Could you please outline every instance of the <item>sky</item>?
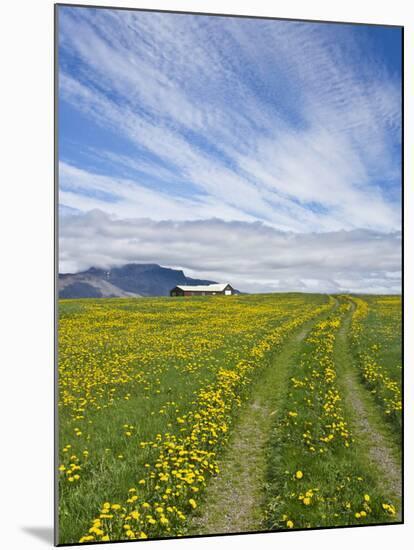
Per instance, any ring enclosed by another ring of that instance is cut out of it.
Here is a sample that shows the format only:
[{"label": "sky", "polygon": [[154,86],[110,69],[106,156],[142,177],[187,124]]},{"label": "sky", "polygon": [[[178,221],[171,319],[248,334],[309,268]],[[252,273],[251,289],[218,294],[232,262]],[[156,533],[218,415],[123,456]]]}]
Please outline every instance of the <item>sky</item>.
[{"label": "sky", "polygon": [[131,262],[152,263],[182,269],[188,275],[227,283],[245,292],[275,292],[279,291],[399,293],[401,285],[401,29],[381,26],[312,23],[264,19],[220,17],[60,6],[59,15],[59,269],[61,273],[82,271],[92,266],[109,268]]}]

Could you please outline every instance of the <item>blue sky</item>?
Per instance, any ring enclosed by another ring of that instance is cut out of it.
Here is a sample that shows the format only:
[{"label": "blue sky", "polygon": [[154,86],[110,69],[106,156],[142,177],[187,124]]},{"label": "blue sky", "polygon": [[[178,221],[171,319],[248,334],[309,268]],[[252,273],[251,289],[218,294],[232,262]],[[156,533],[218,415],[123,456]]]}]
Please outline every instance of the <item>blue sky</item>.
[{"label": "blue sky", "polygon": [[[118,265],[127,261],[149,261],[183,268],[192,274],[229,279],[246,289],[273,290],[292,289],[398,291],[400,282],[401,176],[401,32],[398,28],[198,16],[191,15],[59,7],[59,135],[61,234],[61,271],[74,271],[94,265]],[[300,244],[312,239],[315,256],[298,263]],[[247,252],[240,242],[241,236],[262,253]],[[173,232],[168,253],[163,245]],[[229,259],[228,242],[233,243]]]}]

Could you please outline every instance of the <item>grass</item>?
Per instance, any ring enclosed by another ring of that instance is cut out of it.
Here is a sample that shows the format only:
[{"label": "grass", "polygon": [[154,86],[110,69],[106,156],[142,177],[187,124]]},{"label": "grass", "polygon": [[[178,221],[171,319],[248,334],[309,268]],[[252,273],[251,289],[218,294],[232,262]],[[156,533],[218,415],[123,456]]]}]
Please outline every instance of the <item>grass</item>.
[{"label": "grass", "polygon": [[402,409],[402,397],[401,393],[402,379],[402,354],[401,317],[401,298],[397,296],[366,296],[353,299],[354,306],[349,339],[355,362],[359,369],[361,381],[371,393],[377,402],[379,412],[393,427],[397,437],[401,443]]},{"label": "grass", "polygon": [[[276,296],[249,296],[226,298],[194,298],[190,300],[150,299],[65,300],[60,303],[59,346],[59,438],[60,464],[59,539],[61,543],[76,542],[83,536],[107,537],[99,527],[97,533],[88,534],[92,520],[98,516],[104,503],[124,504],[131,489],[139,488],[140,503],[146,502],[153,508],[162,497],[150,485],[149,474],[160,453],[160,444],[156,436],[180,438],[188,423],[187,415],[197,407],[197,393],[215,383],[220,370],[234,371],[241,361],[251,358],[251,351],[276,329],[301,313],[310,312],[328,300],[325,296],[288,294]],[[170,513],[171,525],[192,508],[187,494],[185,506]],[[237,405],[237,394],[229,406],[226,419],[228,428]],[[139,532],[149,536],[155,530],[145,517],[146,529]],[[170,525],[157,522],[156,527],[167,534]],[[264,355],[258,347],[257,366],[264,362]],[[124,532],[111,532],[111,537],[124,538]],[[217,440],[217,451],[225,441],[225,436]],[[141,479],[147,485],[139,485]]]},{"label": "grass", "polygon": [[361,381],[357,367],[353,361],[348,335],[350,330],[351,317],[349,314],[344,320],[335,343],[335,353],[340,391],[344,398],[343,405],[354,436],[354,444],[358,451],[358,457],[365,469],[369,469],[377,481],[377,486],[379,481],[384,493],[388,495],[396,505],[398,520],[401,516],[402,480],[400,435],[388,422],[384,422],[383,417],[378,410],[378,404],[371,393]]},{"label": "grass", "polygon": [[[230,533],[264,530],[265,487],[266,483],[266,450],[275,415],[278,411],[283,398],[289,372],[302,341],[315,323],[315,318],[297,328],[281,348],[272,354],[268,367],[261,371],[254,381],[249,392],[251,396],[244,405],[239,415],[227,448],[219,463],[220,474],[211,481],[204,495],[199,511],[193,516],[189,532],[193,534]],[[319,318],[325,317],[328,313],[324,312]]]},{"label": "grass", "polygon": [[346,298],[340,298],[341,306],[324,322],[317,324],[303,346],[296,366],[293,370],[283,411],[275,428],[269,450],[268,529],[307,528],[328,526],[372,524],[398,521],[395,507],[396,503],[392,503],[382,484],[370,467],[355,440],[349,424],[349,416],[343,403],[337,371],[340,360],[335,344],[341,325],[350,313],[350,303]]},{"label": "grass", "polygon": [[400,296],[362,296],[368,305],[368,314],[363,323],[364,328],[361,342],[361,346],[370,348],[375,344],[377,349],[377,357],[387,374],[401,382],[402,366],[401,345],[402,341],[401,328],[402,309]]},{"label": "grass", "polygon": [[[204,533],[395,522],[399,520],[398,469],[398,416],[385,413],[400,386],[399,297],[335,297],[291,293],[285,294],[220,297],[61,300],[59,307],[59,543],[68,543],[134,539]],[[375,387],[363,377],[366,359],[375,375]],[[378,463],[382,460],[395,473],[390,482]],[[383,389],[384,380],[393,384]]]}]

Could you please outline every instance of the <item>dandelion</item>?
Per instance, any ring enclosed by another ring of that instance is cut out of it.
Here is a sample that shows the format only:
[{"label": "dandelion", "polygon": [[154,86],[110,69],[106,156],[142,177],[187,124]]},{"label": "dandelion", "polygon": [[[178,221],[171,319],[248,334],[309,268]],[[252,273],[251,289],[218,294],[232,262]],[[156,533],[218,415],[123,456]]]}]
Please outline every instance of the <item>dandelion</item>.
[{"label": "dandelion", "polygon": [[[90,321],[83,313],[76,328],[78,339],[75,346],[70,339],[68,349],[76,355],[76,377],[68,378],[69,369],[64,347],[59,359],[62,365],[62,379],[66,390],[64,407],[76,409],[73,416],[83,415],[86,421],[80,427],[89,422],[88,412],[114,406],[126,396],[138,395],[136,386],[144,399],[151,399],[165,381],[163,377],[164,364],[177,370],[177,374],[194,375],[199,385],[188,410],[172,400],[155,405],[148,415],[162,413],[172,420],[149,441],[139,441],[125,449],[125,466],[133,464],[135,454],[149,452],[142,479],[136,482],[142,495],[151,494],[151,503],[140,501],[135,488],[131,488],[118,504],[103,503],[100,510],[103,525],[91,524],[93,532],[84,534],[92,541],[99,541],[104,537],[142,538],[181,534],[185,529],[186,516],[181,509],[196,509],[197,501],[190,497],[202,492],[211,476],[219,473],[217,453],[227,438],[235,408],[242,404],[246,388],[251,384],[255,371],[265,366],[267,354],[276,349],[302,324],[332,307],[333,299],[318,307],[295,296],[289,310],[275,302],[252,305],[250,309],[239,305],[231,313],[232,323],[228,323],[230,316],[223,315],[212,328],[210,319],[215,309],[207,310],[211,334],[193,337],[191,351],[180,344],[186,341],[186,335],[194,332],[193,311],[180,310],[180,338],[176,339],[177,325],[168,322],[168,332],[163,333],[163,325],[154,332],[152,323],[142,322],[135,308],[104,307],[102,330],[96,331],[96,305],[85,305],[83,312],[94,311]],[[297,425],[306,436],[302,444],[319,453],[319,444],[312,436],[313,430],[300,426],[303,416],[291,409],[292,427]],[[249,334],[245,346],[234,345],[234,328]],[[333,394],[327,409],[328,423],[337,411],[337,395]],[[133,425],[128,422],[121,428],[118,438],[129,437],[136,433]],[[341,433],[348,434],[338,418],[338,429],[324,434],[329,442]],[[107,450],[103,460],[111,462],[110,457],[124,458],[117,448]],[[120,349],[112,350],[108,344],[112,339],[115,326]],[[302,501],[308,507],[313,501],[313,493],[307,490]],[[74,329],[73,316],[67,315],[62,326]],[[74,470],[72,477],[89,475],[89,468],[78,473]],[[301,389],[305,383],[297,377],[292,384]],[[287,528],[293,528],[294,522],[287,517],[283,520]],[[334,378],[335,372],[327,368],[325,375],[330,380]],[[94,433],[92,428],[83,429],[85,439]],[[305,475],[298,469],[293,477],[299,481]],[[85,342],[85,366],[79,349]],[[311,397],[319,391],[317,386],[309,389]],[[203,379],[205,365],[209,375]],[[88,468],[96,457],[92,453]],[[99,355],[103,345],[106,354]],[[84,465],[74,460],[75,466]],[[334,330],[327,323],[327,330]]]},{"label": "dandelion", "polygon": [[392,505],[385,503],[383,503],[382,506],[383,509],[391,515],[395,515],[396,513],[395,507]]}]

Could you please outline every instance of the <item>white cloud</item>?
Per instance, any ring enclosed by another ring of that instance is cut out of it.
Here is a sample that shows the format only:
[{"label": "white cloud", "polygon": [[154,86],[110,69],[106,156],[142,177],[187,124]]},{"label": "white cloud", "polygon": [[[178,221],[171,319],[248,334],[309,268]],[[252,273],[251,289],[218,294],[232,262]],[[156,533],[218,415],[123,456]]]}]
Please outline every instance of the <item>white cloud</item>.
[{"label": "white cloud", "polygon": [[[374,51],[352,27],[307,25],[302,23],[204,17],[109,10],[61,9],[60,98],[90,121],[128,143],[127,153],[112,149],[109,141],[98,151],[92,142],[82,155],[70,155],[59,164],[60,202],[62,208],[60,258],[62,271],[74,271],[96,265],[118,265],[130,261],[154,262],[185,269],[187,273],[218,280],[228,279],[242,290],[370,291],[398,292],[400,288],[400,171],[399,159],[401,115],[400,83],[378,57],[365,58],[365,51]],[[88,167],[81,163],[87,155]]]},{"label": "white cloud", "polygon": [[254,218],[236,209],[209,196],[195,196],[191,198],[175,197],[154,191],[147,187],[129,179],[108,177],[83,170],[63,162],[59,162],[59,203],[63,206],[83,212],[87,212],[94,209],[99,209],[110,214],[115,214],[119,217],[149,216],[154,220],[171,219],[184,220],[217,217],[227,220],[237,219],[242,220],[250,220]]},{"label": "white cloud", "polygon": [[278,290],[380,292],[400,292],[401,237],[399,233],[385,234],[364,230],[343,231],[300,234],[280,231],[257,222],[227,222],[217,219],[190,221],[155,221],[147,218],[133,219],[117,219],[97,210],[88,213],[62,218],[60,230],[60,272],[71,272],[87,269],[92,265],[98,267],[108,267],[132,262],[153,263],[184,269],[187,274],[221,281],[228,280],[239,289],[248,292],[260,292]]},{"label": "white cloud", "polygon": [[[174,173],[216,202],[284,229],[318,231],[363,227],[383,231],[400,228],[400,202],[390,200],[376,182],[389,179],[389,187],[398,185],[399,167],[394,158],[390,141],[398,140],[400,108],[399,83],[377,62],[365,63],[355,32],[315,26],[283,22],[230,20],[147,13],[96,11],[91,18],[84,9],[76,15],[72,9],[62,17],[62,50],[76,56],[79,68],[75,81],[63,65],[60,82],[62,97],[103,126],[112,130],[171,166]],[[160,175],[168,184],[168,176],[160,170]],[[171,194],[175,196],[175,187],[171,184]]]}]

